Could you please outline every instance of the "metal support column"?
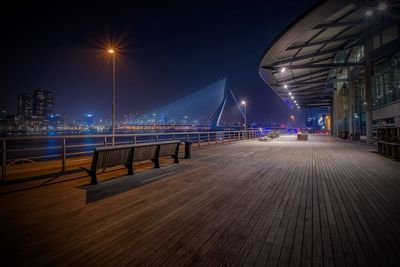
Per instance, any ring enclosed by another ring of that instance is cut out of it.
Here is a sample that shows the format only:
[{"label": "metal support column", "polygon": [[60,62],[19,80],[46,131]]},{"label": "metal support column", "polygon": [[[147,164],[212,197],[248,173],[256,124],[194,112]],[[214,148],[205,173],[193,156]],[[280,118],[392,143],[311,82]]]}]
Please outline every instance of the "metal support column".
[{"label": "metal support column", "polygon": [[6,178],[6,140],[3,140],[2,145],[2,174],[1,181],[4,182]]},{"label": "metal support column", "polygon": [[366,118],[366,140],[368,144],[372,143],[373,130],[372,125],[372,110],[373,106],[372,91],[372,80],[371,82],[372,74],[372,68],[370,52],[371,50],[371,43],[370,39],[367,39],[364,45],[365,70],[365,98],[366,104],[365,108]]},{"label": "metal support column", "polygon": [[354,101],[353,85],[351,82],[348,87],[348,130],[349,134],[348,136],[349,140],[354,134],[353,129],[353,123],[354,109],[353,111]]}]

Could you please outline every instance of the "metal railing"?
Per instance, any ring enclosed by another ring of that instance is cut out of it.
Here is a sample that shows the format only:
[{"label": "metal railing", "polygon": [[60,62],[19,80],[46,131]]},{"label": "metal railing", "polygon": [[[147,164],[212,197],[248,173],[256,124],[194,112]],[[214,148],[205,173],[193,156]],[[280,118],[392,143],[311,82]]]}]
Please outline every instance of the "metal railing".
[{"label": "metal railing", "polygon": [[[65,174],[67,167],[67,158],[92,155],[93,151],[95,147],[112,145],[112,135],[108,134],[96,135],[47,136],[40,136],[8,137],[0,138],[1,146],[2,171],[1,182],[7,181],[7,168],[8,166],[20,163],[38,161],[61,160],[60,172]],[[190,141],[199,147],[206,145],[230,143],[243,140],[258,138],[262,133],[257,130],[248,130],[244,131],[219,131],[197,132],[180,132],[121,134],[115,134],[115,145],[143,143],[148,142],[173,140]]]}]

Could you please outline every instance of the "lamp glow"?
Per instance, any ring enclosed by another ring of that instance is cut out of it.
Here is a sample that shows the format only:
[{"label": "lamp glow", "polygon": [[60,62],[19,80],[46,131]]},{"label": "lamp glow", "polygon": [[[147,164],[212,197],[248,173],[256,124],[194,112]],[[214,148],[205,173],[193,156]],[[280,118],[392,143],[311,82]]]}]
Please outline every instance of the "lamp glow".
[{"label": "lamp glow", "polygon": [[387,7],[386,3],[380,3],[378,6],[378,10],[380,11],[384,11],[388,8]]},{"label": "lamp glow", "polygon": [[106,51],[110,54],[114,54],[115,52],[115,50],[111,48]]},{"label": "lamp glow", "polygon": [[284,84],[283,86],[286,90],[288,88],[287,84]]},{"label": "lamp glow", "polygon": [[286,70],[285,66],[284,68],[283,66],[280,70],[281,73],[284,73]]},{"label": "lamp glow", "polygon": [[292,94],[291,92],[288,93],[290,97]]},{"label": "lamp glow", "polygon": [[371,10],[367,10],[365,14],[367,17],[368,15],[368,17],[373,15],[373,11]]}]

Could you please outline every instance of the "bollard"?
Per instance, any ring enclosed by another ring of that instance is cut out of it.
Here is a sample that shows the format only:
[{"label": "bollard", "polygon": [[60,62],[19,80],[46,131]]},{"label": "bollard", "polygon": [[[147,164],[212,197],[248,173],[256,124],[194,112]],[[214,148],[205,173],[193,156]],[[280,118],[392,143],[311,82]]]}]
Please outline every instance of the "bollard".
[{"label": "bollard", "polygon": [[192,142],[188,141],[186,141],[185,144],[185,154],[184,158],[187,159],[191,159],[191,158]]}]

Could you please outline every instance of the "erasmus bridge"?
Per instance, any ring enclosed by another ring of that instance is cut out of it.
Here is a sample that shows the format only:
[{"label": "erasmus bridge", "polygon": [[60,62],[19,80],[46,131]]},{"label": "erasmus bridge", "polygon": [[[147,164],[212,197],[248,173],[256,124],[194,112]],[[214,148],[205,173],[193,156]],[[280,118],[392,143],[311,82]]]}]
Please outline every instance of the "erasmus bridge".
[{"label": "erasmus bridge", "polygon": [[228,98],[232,98],[235,102],[243,118],[244,114],[232,91],[228,87],[226,77],[204,88],[184,97],[141,116],[134,121],[131,125],[148,125],[152,124],[161,125],[190,125],[213,126],[220,126],[221,118],[227,103]]}]

